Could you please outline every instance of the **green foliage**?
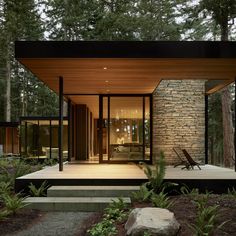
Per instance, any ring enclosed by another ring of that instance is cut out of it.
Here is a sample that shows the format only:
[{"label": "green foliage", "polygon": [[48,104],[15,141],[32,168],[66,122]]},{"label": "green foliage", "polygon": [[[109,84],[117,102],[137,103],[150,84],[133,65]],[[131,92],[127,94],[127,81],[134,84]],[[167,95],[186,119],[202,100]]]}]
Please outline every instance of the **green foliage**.
[{"label": "green foliage", "polygon": [[0,182],[0,196],[7,194],[11,194],[10,193],[13,189],[11,183],[9,182]]},{"label": "green foliage", "polygon": [[199,198],[196,199],[195,202],[197,206],[197,213],[196,220],[195,224],[189,225],[189,227],[193,230],[194,234],[194,235],[199,236],[211,235],[214,229],[220,228],[227,222],[223,222],[221,225],[217,226],[216,224],[216,220],[218,215],[218,205],[210,206],[208,206],[209,193],[205,193],[207,194],[200,195]]},{"label": "green foliage", "polygon": [[186,195],[184,196],[189,196],[193,198],[197,197],[199,194],[199,189],[196,188],[190,189],[187,185],[183,184],[185,185],[181,186],[180,190],[181,194]]},{"label": "green foliage", "polygon": [[10,213],[9,211],[5,209],[1,209],[0,212],[0,221],[3,220],[5,220]]},{"label": "green foliage", "polygon": [[88,231],[89,235],[92,236],[112,236],[117,234],[117,230],[115,226],[114,225],[114,221],[112,220],[107,219],[103,219],[102,221],[96,224],[90,229]]},{"label": "green foliage", "polygon": [[148,232],[144,232],[144,235],[142,236],[150,236],[152,235]]},{"label": "green foliage", "polygon": [[92,228],[88,230],[89,235],[94,236],[110,236],[115,235],[117,234],[117,230],[115,226],[115,222],[121,222],[125,221],[128,217],[127,204],[122,200],[124,199],[120,198],[117,201],[113,200],[113,202],[109,204],[109,206],[104,210],[105,214],[103,216],[103,220],[100,222],[92,226]]},{"label": "green foliage", "polygon": [[145,173],[149,181],[146,184],[146,185],[149,189],[153,190],[154,193],[158,193],[163,191],[168,188],[171,188],[178,185],[177,183],[164,182],[165,173],[166,169],[165,158],[164,153],[165,152],[161,151],[159,160],[156,162],[154,170],[152,167],[151,167],[145,164],[144,163],[145,170],[144,168],[144,173]]},{"label": "green foliage", "polygon": [[174,203],[170,201],[169,197],[166,196],[168,195],[163,192],[158,193],[160,194],[153,194],[151,199],[153,206],[160,208],[167,208],[167,209],[171,207],[173,204]]},{"label": "green foliage", "polygon": [[153,192],[153,190],[149,190],[146,186],[146,184],[142,184],[140,187],[139,191],[136,191],[132,193],[132,198],[136,201],[141,202],[145,202],[149,200]]},{"label": "green foliage", "polygon": [[127,202],[126,204],[122,198],[118,198],[118,200],[112,200],[112,203],[109,204],[108,208],[115,209],[123,210],[127,209]]},{"label": "green foliage", "polygon": [[47,186],[47,181],[44,181],[39,188],[36,188],[35,185],[34,186],[31,182],[29,186],[30,194],[33,197],[41,197],[46,196],[46,191],[49,186],[48,184]]},{"label": "green foliage", "polygon": [[23,198],[19,195],[21,194],[9,195],[11,194],[5,194],[4,196],[3,194],[2,200],[3,198],[3,203],[7,210],[8,211],[13,214],[14,214],[20,209],[24,207],[26,205],[23,202],[25,198]]},{"label": "green foliage", "polygon": [[148,185],[152,188],[155,193],[159,192],[162,187],[165,174],[166,167],[165,166],[165,157],[163,152],[161,150],[160,155],[160,157],[158,161],[157,161],[155,165],[155,169],[153,169],[149,166],[145,164],[145,168],[144,172],[149,180]]},{"label": "green foliage", "polygon": [[58,160],[56,159],[45,159],[43,163],[43,166],[52,166],[57,164],[58,162]]},{"label": "green foliage", "polygon": [[234,187],[232,189],[228,188],[227,194],[232,197],[236,198],[236,191]]}]

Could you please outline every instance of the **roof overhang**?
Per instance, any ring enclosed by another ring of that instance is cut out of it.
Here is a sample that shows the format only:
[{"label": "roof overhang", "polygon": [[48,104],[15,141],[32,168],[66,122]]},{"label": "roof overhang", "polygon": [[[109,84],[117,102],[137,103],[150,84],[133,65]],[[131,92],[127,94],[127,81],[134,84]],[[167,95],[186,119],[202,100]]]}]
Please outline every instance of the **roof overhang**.
[{"label": "roof overhang", "polygon": [[153,42],[139,41],[42,41],[20,41],[15,43],[15,57],[27,68],[54,91],[58,92],[58,79],[61,75],[64,79],[64,94],[68,96],[75,94],[104,94],[108,93],[117,94],[141,94],[152,93],[161,80],[168,79],[186,79],[215,80],[217,81],[206,87],[210,87],[209,93],[223,87],[236,79],[236,42],[210,42],[196,41],[192,42],[188,41],[157,41]]}]

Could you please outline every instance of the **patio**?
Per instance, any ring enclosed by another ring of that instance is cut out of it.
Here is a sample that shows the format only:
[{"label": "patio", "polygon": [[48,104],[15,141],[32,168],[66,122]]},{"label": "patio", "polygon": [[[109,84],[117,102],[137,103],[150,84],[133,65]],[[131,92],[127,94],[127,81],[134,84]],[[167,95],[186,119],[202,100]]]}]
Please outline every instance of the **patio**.
[{"label": "patio", "polygon": [[[53,166],[21,177],[16,180],[16,190],[19,191],[23,189],[31,182],[38,185],[45,180],[52,185],[138,185],[148,180],[142,169],[138,165],[132,164],[64,164],[64,172],[58,172],[58,165]],[[203,191],[206,189],[219,193],[226,192],[228,188],[236,187],[236,173],[232,170],[210,165],[201,166],[202,170],[195,169],[193,170],[181,170],[181,167],[172,168],[174,166],[167,166],[166,171],[165,181],[185,184],[191,188],[198,188]]]}]

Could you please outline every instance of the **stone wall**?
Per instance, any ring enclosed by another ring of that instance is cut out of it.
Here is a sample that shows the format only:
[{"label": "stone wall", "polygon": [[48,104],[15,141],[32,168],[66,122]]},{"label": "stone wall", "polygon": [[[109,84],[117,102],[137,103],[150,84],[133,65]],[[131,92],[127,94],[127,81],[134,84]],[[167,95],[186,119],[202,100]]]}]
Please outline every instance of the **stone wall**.
[{"label": "stone wall", "polygon": [[205,141],[205,109],[204,86],[205,81],[193,80],[163,80],[154,92],[153,97],[153,158],[154,162],[158,153],[163,150],[168,164],[173,164],[178,162],[178,158],[174,152],[173,147],[177,147],[185,148],[197,160],[204,160],[205,151],[204,147]]}]

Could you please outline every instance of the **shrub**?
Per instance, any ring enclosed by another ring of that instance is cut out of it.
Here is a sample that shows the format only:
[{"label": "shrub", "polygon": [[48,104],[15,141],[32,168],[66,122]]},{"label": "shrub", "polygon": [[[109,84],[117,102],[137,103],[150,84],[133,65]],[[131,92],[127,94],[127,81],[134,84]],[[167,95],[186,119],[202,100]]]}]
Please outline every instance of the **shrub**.
[{"label": "shrub", "polygon": [[181,186],[180,190],[181,194],[186,195],[184,196],[189,196],[193,198],[196,198],[199,194],[199,189],[196,188],[190,189],[187,185],[183,184],[183,186]]},{"label": "shrub", "polygon": [[113,202],[109,204],[109,206],[104,210],[105,214],[103,216],[103,220],[100,222],[92,226],[93,227],[86,232],[88,232],[90,236],[110,236],[115,235],[117,234],[117,230],[115,226],[115,222],[122,222],[128,218],[127,204],[126,204],[122,198],[119,198],[118,201],[113,200]]},{"label": "shrub", "polygon": [[164,152],[162,150],[160,153],[160,157],[159,161],[157,161],[155,165],[155,169],[153,169],[149,166],[145,164],[144,163],[145,168],[144,172],[149,180],[147,184],[148,188],[153,189],[154,192],[157,193],[164,191],[165,189],[171,187],[176,186],[178,185],[174,183],[166,182],[164,184],[164,180],[166,168]]},{"label": "shrub", "polygon": [[6,219],[7,217],[10,213],[9,211],[5,209],[1,209],[0,212],[0,221]]},{"label": "shrub", "polygon": [[96,224],[90,229],[88,231],[89,235],[92,236],[112,236],[117,234],[117,230],[115,226],[114,227],[114,222],[113,220],[103,219],[102,221]]},{"label": "shrub", "polygon": [[194,235],[198,236],[211,235],[214,229],[220,228],[227,222],[223,222],[221,225],[217,226],[216,225],[216,219],[218,215],[218,205],[210,206],[207,205],[209,197],[209,193],[206,193],[206,194],[199,196],[199,198],[195,200],[194,200],[197,206],[197,213],[196,220],[195,224],[192,224],[188,226],[193,230],[194,234]]},{"label": "shrub", "polygon": [[146,184],[142,184],[144,185],[141,185],[139,191],[133,192],[132,194],[132,198],[136,201],[141,202],[145,202],[149,200],[150,199],[153,192],[153,190],[149,190],[146,186]]},{"label": "shrub", "polygon": [[31,196],[36,197],[41,197],[46,196],[46,191],[49,186],[46,181],[44,181],[39,188],[35,188],[37,187],[31,183],[30,183],[29,188],[30,192],[29,190]]},{"label": "shrub", "polygon": [[18,194],[13,195],[5,194],[7,195],[3,195],[3,203],[7,210],[8,211],[13,214],[15,214],[17,211],[18,210],[24,207],[26,205],[23,202],[25,198],[20,197],[20,195]]},{"label": "shrub", "polygon": [[228,188],[228,190],[227,194],[232,197],[236,198],[236,191],[234,187],[232,189]]},{"label": "shrub", "polygon": [[2,196],[6,194],[10,194],[11,190],[12,192],[12,187],[10,182],[0,182],[0,196]]},{"label": "shrub", "polygon": [[168,208],[167,209],[171,207],[173,204],[174,203],[169,200],[169,197],[166,196],[168,195],[163,192],[158,193],[160,194],[153,194],[151,200],[154,207],[164,208]]}]

